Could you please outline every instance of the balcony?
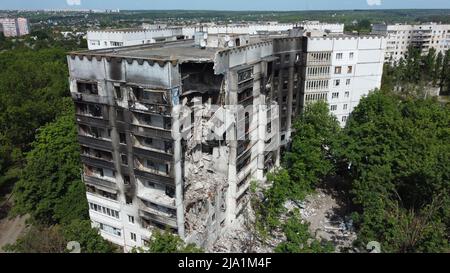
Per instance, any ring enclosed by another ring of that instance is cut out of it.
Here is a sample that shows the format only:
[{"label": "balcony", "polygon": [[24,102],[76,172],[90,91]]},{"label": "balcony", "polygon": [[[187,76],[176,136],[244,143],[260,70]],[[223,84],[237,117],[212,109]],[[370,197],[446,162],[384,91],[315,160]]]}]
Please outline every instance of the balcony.
[{"label": "balcony", "polygon": [[142,136],[146,137],[155,138],[172,139],[172,135],[171,130],[160,129],[147,127],[143,127],[140,125],[132,124],[131,126],[131,130],[133,134]]},{"label": "balcony", "polygon": [[81,161],[86,164],[92,166],[101,168],[114,169],[115,169],[114,164],[112,161],[113,160],[108,160],[87,155],[83,154],[81,156]]},{"label": "balcony", "polygon": [[167,185],[174,186],[175,184],[174,178],[160,175],[150,172],[145,171],[135,168],[134,171],[135,176],[139,177],[145,180],[147,180],[151,182],[162,183]]},{"label": "balcony", "polygon": [[175,204],[175,198],[169,196],[162,190],[146,187],[140,183],[138,183],[137,192],[137,197],[143,200],[150,202],[172,209],[176,209]]},{"label": "balcony", "polygon": [[148,220],[157,222],[163,225],[166,225],[173,228],[177,228],[176,218],[174,217],[166,217],[154,214],[155,213],[150,212],[145,209],[140,209],[139,212],[139,216],[143,218]]},{"label": "balcony", "polygon": [[99,104],[108,104],[108,98],[105,96],[101,96],[94,94],[87,94],[76,92],[71,92],[72,99],[75,101],[82,102],[87,102]]},{"label": "balcony", "polygon": [[151,158],[155,158],[159,160],[167,161],[171,161],[173,160],[173,156],[162,151],[146,149],[139,147],[133,146],[133,154],[144,157]]},{"label": "balcony", "polygon": [[91,176],[84,174],[83,173],[82,178],[83,182],[90,185],[103,187],[117,191],[118,189],[117,184],[111,181],[106,180],[92,176]]},{"label": "balcony", "polygon": [[89,147],[101,149],[112,150],[112,144],[110,140],[102,139],[89,136],[78,135],[78,140],[81,145],[85,145]]},{"label": "balcony", "polygon": [[131,111],[148,114],[148,113],[152,113],[170,117],[171,115],[172,108],[170,106],[166,105],[148,103],[140,101],[138,102],[133,101],[129,101],[129,107]]},{"label": "balcony", "polygon": [[80,123],[92,126],[99,127],[105,127],[109,126],[109,122],[107,118],[100,118],[87,115],[76,114],[76,117],[77,123]]}]

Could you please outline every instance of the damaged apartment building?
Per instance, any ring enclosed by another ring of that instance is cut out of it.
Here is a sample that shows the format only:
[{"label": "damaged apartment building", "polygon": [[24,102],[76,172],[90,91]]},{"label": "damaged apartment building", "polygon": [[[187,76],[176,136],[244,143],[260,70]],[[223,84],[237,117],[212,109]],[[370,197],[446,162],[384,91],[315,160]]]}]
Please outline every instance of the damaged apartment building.
[{"label": "damaged apartment building", "polygon": [[[105,239],[124,247],[125,251],[144,246],[148,242],[153,229],[165,229],[177,234],[186,241],[208,249],[218,237],[243,216],[249,201],[249,188],[252,181],[264,181],[266,173],[279,164],[280,153],[289,142],[293,120],[308,102],[318,100],[337,100],[339,105],[347,103],[346,114],[359,101],[359,97],[380,86],[384,46],[383,37],[354,37],[316,38],[293,35],[276,38],[256,38],[246,34],[216,34],[196,33],[194,39],[71,53],[68,57],[71,93],[75,104],[79,141],[83,166],[82,176],[86,189],[91,221]],[[343,86],[333,86],[338,78]],[[354,89],[346,79],[355,83]],[[335,99],[335,92],[343,94]]]}]

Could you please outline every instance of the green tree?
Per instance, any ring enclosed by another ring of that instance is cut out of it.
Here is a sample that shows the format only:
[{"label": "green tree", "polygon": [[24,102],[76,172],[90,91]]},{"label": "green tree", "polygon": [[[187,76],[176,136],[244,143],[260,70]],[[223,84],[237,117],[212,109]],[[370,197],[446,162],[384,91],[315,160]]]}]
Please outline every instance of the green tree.
[{"label": "green tree", "polygon": [[411,82],[414,83],[418,83],[420,80],[422,76],[421,65],[421,53],[419,49],[411,45],[408,49],[405,67],[405,73],[403,76],[405,81]]},{"label": "green tree", "polygon": [[111,253],[119,251],[113,244],[103,239],[99,233],[98,229],[92,228],[90,220],[76,220],[72,220],[70,224],[64,225],[62,228],[62,233],[66,241],[75,241],[80,243],[80,249],[82,253]]},{"label": "green tree", "polygon": [[330,114],[328,105],[324,102],[317,102],[312,104],[307,105],[304,111],[294,125],[295,132],[292,139],[292,143],[290,151],[286,153],[284,160],[284,164],[289,173],[294,185],[290,190],[293,197],[303,198],[306,191],[314,189],[323,178],[334,171],[334,158],[332,152],[338,140],[340,132],[340,126],[335,116]]},{"label": "green tree", "polygon": [[188,244],[184,243],[182,239],[178,236],[169,231],[162,231],[158,229],[154,229],[150,241],[147,246],[146,244],[147,249],[141,248],[133,250],[136,252],[155,253],[200,253],[204,251],[193,244]]},{"label": "green tree", "polygon": [[444,57],[441,71],[440,90],[440,94],[442,94],[446,95],[450,94],[450,50],[447,50]]},{"label": "green tree", "polygon": [[341,130],[339,124],[334,116],[330,114],[328,106],[324,101],[307,105],[307,106],[294,125],[295,132],[293,136],[290,150],[285,155],[283,161],[283,167],[267,175],[267,181],[272,185],[262,193],[264,197],[262,201],[254,200],[253,202],[256,209],[257,228],[262,235],[272,231],[280,224],[279,218],[280,214],[284,212],[284,203],[288,200],[293,200],[295,201],[304,199],[306,195],[312,192],[327,175],[331,175],[334,171],[335,161],[332,151],[338,142],[339,135]]},{"label": "green tree", "polygon": [[286,240],[277,245],[274,251],[280,253],[327,253],[334,252],[334,246],[330,242],[323,240],[320,241],[312,237],[309,231],[309,223],[303,223],[298,212],[299,211],[294,211],[282,227],[283,232],[286,237]]},{"label": "green tree", "polygon": [[61,49],[49,49],[34,51],[27,49],[16,49],[0,53],[0,177],[4,175],[13,167],[20,169],[24,161],[23,153],[29,151],[30,144],[33,140],[37,129],[41,126],[51,121],[63,111],[62,104],[62,98],[68,96],[67,71],[67,66],[65,58],[65,51]]},{"label": "green tree", "polygon": [[439,84],[440,82],[441,77],[440,77],[442,69],[443,61],[444,57],[442,53],[440,51],[437,55],[435,63],[435,67],[433,73],[433,85],[435,86]]},{"label": "green tree", "polygon": [[79,148],[76,137],[77,133],[75,124],[73,107],[69,99],[65,104],[68,110],[67,114],[60,117],[54,122],[42,127],[38,132],[36,139],[32,145],[32,149],[27,155],[26,160],[26,164],[14,189],[15,204],[13,211],[20,214],[29,213],[38,221],[45,224],[68,223],[74,219],[88,219],[87,203],[83,184],[80,179],[80,157]]},{"label": "green tree", "polygon": [[[342,137],[342,152],[346,162],[345,168],[352,181],[353,202],[358,208],[354,215],[355,221],[359,229],[358,234],[359,240],[364,243],[374,240],[379,241],[385,251],[393,252],[410,251],[424,251],[429,252],[442,251],[448,248],[449,200],[448,195],[440,196],[444,192],[450,192],[450,153],[449,140],[450,109],[432,100],[401,100],[396,96],[385,92],[377,91],[362,99],[353,112]],[[418,240],[413,244],[406,242],[406,238],[412,238],[417,229],[404,227],[418,222],[425,223],[424,236],[428,240]],[[421,220],[427,209],[437,198],[442,205],[437,209],[427,211],[433,214],[425,221]],[[409,245],[414,247],[399,247]]]},{"label": "green tree", "polygon": [[424,56],[422,61],[423,65],[423,71],[422,76],[426,82],[431,81],[433,78],[433,74],[436,64],[436,51],[434,48],[430,48],[428,54]]},{"label": "green tree", "polygon": [[79,243],[81,253],[110,253],[118,251],[116,247],[102,238],[96,229],[91,228],[90,221],[88,220],[73,220],[69,225],[55,225],[49,226],[37,224],[32,225],[27,232],[23,235],[13,244],[6,247],[6,250],[10,252],[29,253],[65,253],[71,250],[66,248],[69,242],[74,241]]}]

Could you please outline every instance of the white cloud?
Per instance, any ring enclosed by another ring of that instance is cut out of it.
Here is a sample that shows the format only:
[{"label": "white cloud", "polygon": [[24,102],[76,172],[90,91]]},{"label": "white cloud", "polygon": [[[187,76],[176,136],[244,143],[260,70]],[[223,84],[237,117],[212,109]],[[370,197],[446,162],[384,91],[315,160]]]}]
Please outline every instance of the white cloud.
[{"label": "white cloud", "polygon": [[67,4],[71,6],[77,5],[77,6],[81,5],[81,0],[66,0]]},{"label": "white cloud", "polygon": [[366,0],[368,5],[371,6],[380,6],[382,4],[382,0]]}]

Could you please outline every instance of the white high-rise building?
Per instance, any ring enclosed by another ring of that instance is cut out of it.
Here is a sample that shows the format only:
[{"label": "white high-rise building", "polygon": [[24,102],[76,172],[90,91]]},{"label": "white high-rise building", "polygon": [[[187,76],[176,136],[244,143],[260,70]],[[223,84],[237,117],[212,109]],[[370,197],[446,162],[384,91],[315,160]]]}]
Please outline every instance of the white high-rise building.
[{"label": "white high-rise building", "polygon": [[303,97],[303,105],[318,100],[326,100],[330,106],[330,110],[338,119],[343,127],[350,114],[357,105],[362,97],[367,95],[370,91],[381,87],[381,81],[383,69],[383,64],[386,41],[382,36],[348,36],[344,35],[336,37],[328,37],[308,38],[306,53],[305,79]]},{"label": "white high-rise building", "polygon": [[28,19],[24,18],[0,18],[0,28],[2,31],[5,37],[15,37],[19,36],[28,35],[30,31],[29,26]]},{"label": "white high-rise building", "polygon": [[196,32],[201,32],[211,34],[246,34],[255,35],[261,33],[285,32],[297,28],[301,28],[307,31],[315,31],[323,33],[336,34],[342,34],[344,30],[344,24],[334,24],[314,22],[305,22],[297,24],[281,24],[274,22],[264,24],[241,24],[219,25],[202,25],[175,27],[164,24],[148,25],[150,24],[143,24],[142,28],[130,29],[117,29],[89,30],[87,33],[88,48],[91,50],[126,46],[148,44],[157,42],[172,41],[183,39],[193,39]]},{"label": "white high-rise building", "polygon": [[401,59],[406,57],[409,47],[412,46],[419,48],[424,55],[428,53],[431,48],[435,49],[437,53],[441,52],[443,55],[450,47],[450,25],[448,24],[427,23],[427,24],[412,25],[404,24],[396,24],[392,25],[378,24],[373,25],[372,30],[373,34],[378,34],[385,35],[387,40],[387,44],[385,56],[385,62],[397,62]]}]

